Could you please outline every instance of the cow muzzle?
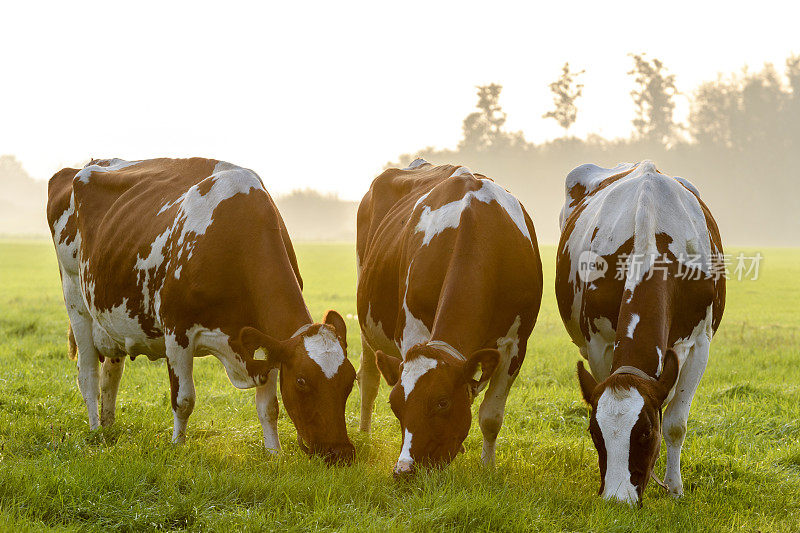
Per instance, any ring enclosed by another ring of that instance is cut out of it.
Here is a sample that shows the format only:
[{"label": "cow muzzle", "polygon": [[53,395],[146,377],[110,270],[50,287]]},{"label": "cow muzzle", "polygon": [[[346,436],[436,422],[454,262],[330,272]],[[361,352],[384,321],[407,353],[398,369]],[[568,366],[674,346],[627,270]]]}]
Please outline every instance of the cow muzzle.
[{"label": "cow muzzle", "polygon": [[329,466],[336,465],[349,465],[353,463],[355,456],[355,451],[353,443],[347,442],[336,444],[308,446],[298,434],[298,445],[307,455],[311,456],[313,455],[321,457]]},{"label": "cow muzzle", "polygon": [[402,460],[397,462],[393,472],[394,479],[406,479],[413,475],[414,471],[414,465],[413,461]]}]

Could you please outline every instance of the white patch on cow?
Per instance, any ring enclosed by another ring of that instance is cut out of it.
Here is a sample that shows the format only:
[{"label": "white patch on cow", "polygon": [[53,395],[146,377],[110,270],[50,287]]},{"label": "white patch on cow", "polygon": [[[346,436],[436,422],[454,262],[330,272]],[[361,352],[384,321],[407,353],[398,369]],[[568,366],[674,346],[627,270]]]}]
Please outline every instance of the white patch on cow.
[{"label": "white patch on cow", "polygon": [[326,378],[331,379],[338,371],[345,359],[345,356],[340,343],[335,333],[325,327],[321,327],[315,335],[309,336],[303,338],[304,345],[309,356],[321,369]]},{"label": "white patch on cow", "polygon": [[402,170],[413,170],[419,167],[430,163],[425,160],[426,159],[421,158],[417,158],[406,167]]},{"label": "white patch on cow", "polygon": [[180,238],[178,240],[178,246],[182,245],[189,233],[199,236],[204,234],[213,221],[213,215],[216,208],[220,203],[238,194],[247,194],[253,190],[263,190],[263,185],[259,177],[251,170],[220,162],[216,166],[213,175],[207,179],[215,178],[211,188],[204,195],[200,194],[199,184],[192,187],[183,195],[179,203],[180,207],[176,217],[176,224],[183,222]]},{"label": "white patch on cow", "polygon": [[658,358],[658,366],[656,372],[656,377],[660,377],[661,374],[663,370],[664,357],[662,352],[659,346],[656,346],[656,350]]},{"label": "white patch on cow", "polygon": [[460,223],[462,214],[469,206],[473,198],[478,201],[486,203],[497,202],[506,212],[524,236],[532,243],[521,205],[517,199],[502,187],[487,179],[481,179],[481,189],[469,191],[459,200],[451,202],[433,210],[428,206],[424,207],[415,230],[424,233],[422,246],[428,245],[435,236],[449,228],[456,228]]},{"label": "white patch on cow", "polygon": [[409,361],[404,362],[400,380],[403,388],[406,401],[409,395],[413,390],[418,380],[426,373],[438,365],[438,360],[422,356],[418,356]]},{"label": "white patch on cow", "polygon": [[694,193],[697,197],[701,197],[698,189],[688,180],[684,178],[675,176],[674,179],[683,185],[688,189]]},{"label": "white patch on cow", "polygon": [[[93,329],[94,342],[101,354],[112,357],[119,351],[134,355],[144,354],[151,358],[159,358],[165,356],[164,340],[162,336],[149,337],[142,328],[139,318],[132,314],[128,306],[128,300],[124,298],[121,304],[105,310],[99,310],[90,306],[91,314],[94,318]],[[161,325],[155,321],[154,326],[156,330],[160,330]]]},{"label": "white patch on cow", "polygon": [[[621,164],[611,169],[606,169],[593,165],[583,165],[570,172],[566,180],[566,199],[561,216],[562,232],[568,216],[579,206],[583,207],[567,239],[564,251],[572,258],[570,277],[575,283],[571,319],[566,325],[571,337],[577,342],[581,338],[580,329],[581,308],[588,286],[579,282],[580,254],[588,250],[600,256],[615,254],[624,243],[633,238],[634,242],[633,251],[625,260],[624,269],[626,273],[625,288],[630,291],[624,301],[630,303],[636,288],[651,270],[655,258],[661,260],[655,241],[656,234],[664,233],[673,238],[668,250],[679,259],[693,256],[705,273],[711,257],[711,244],[704,214],[696,196],[675,179],[659,173],[652,162],[645,161],[638,164]],[[577,185],[584,186],[587,192],[596,191],[593,195],[570,207],[573,201],[569,194],[570,190]],[[597,191],[599,184],[609,177],[633,169],[629,174]]]},{"label": "white patch on cow", "polygon": [[397,351],[397,345],[389,338],[384,330],[382,325],[378,320],[377,324],[371,313],[371,304],[369,304],[364,324],[363,331],[367,338],[369,345],[375,349],[379,349],[389,354],[396,355],[400,355]]},{"label": "white patch on cow", "polygon": [[200,193],[201,188],[199,184],[194,185],[176,199],[165,204],[159,210],[158,215],[177,205],[179,207],[169,231],[170,238],[180,231],[176,244],[178,248],[184,247],[188,250],[187,260],[191,259],[194,250],[194,240],[205,233],[207,229],[212,223],[215,210],[220,203],[239,194],[248,194],[253,190],[265,190],[261,181],[257,174],[250,170],[225,162],[218,162],[209,178],[215,180],[205,195]]},{"label": "white patch on cow", "polygon": [[407,273],[405,291],[403,299],[403,308],[405,316],[405,323],[400,344],[401,357],[404,359],[408,351],[415,345],[429,341],[431,335],[430,331],[424,323],[413,315],[410,310],[407,303],[407,299],[411,270],[413,266],[413,261],[409,266]]},{"label": "white patch on cow", "polygon": [[[613,357],[615,334],[611,321],[605,317],[599,317],[593,320],[593,325],[597,331],[590,333],[585,345],[585,356],[590,366],[591,372],[598,380],[603,380],[609,376]],[[572,322],[577,324],[577,318]],[[578,335],[583,335],[579,331]]]},{"label": "white patch on cow", "polygon": [[[83,183],[88,183],[90,177],[93,172],[99,172],[106,173],[112,171],[120,170],[140,163],[142,161],[133,161],[131,162],[116,158],[108,160],[102,160],[92,164],[86,165],[83,169],[76,173],[75,178],[76,179]],[[100,166],[99,163],[107,163],[107,166]]]},{"label": "white patch on cow", "polygon": [[592,164],[587,164],[581,165],[572,170],[566,177],[565,184],[566,201],[561,211],[559,218],[560,229],[563,231],[567,219],[577,206],[569,207],[573,200],[570,195],[571,190],[576,186],[581,185],[585,188],[585,194],[589,193],[593,190],[604,180],[615,175],[631,169],[636,164],[626,163],[621,163],[614,167],[609,169]]},{"label": "white patch on cow", "polygon": [[[239,389],[245,389],[264,384],[258,379],[250,376],[243,360],[230,346],[228,336],[218,328],[212,329],[195,323],[186,333],[189,340],[189,348],[195,356],[212,355],[221,362],[231,383]],[[264,376],[265,383],[269,376]]]},{"label": "white patch on cow", "polygon": [[401,355],[404,359],[407,353],[414,345],[426,342],[430,339],[431,334],[424,322],[412,315],[405,301],[403,307],[405,314],[405,325],[403,331],[400,349]]},{"label": "white patch on cow", "polygon": [[632,313],[630,321],[627,327],[627,332],[626,336],[631,339],[633,339],[634,332],[636,327],[640,321],[640,315],[636,313]]},{"label": "white patch on cow", "polygon": [[456,177],[464,175],[468,175],[473,176],[472,172],[469,168],[464,166],[460,166],[452,173],[450,177]]},{"label": "white patch on cow", "polygon": [[[697,198],[675,179],[659,173],[652,161],[643,161],[628,175],[606,186],[588,199],[569,237],[566,247],[573,259],[572,272],[578,272],[578,258],[582,251],[589,250],[601,256],[613,254],[630,238],[634,238],[633,252],[626,258],[626,289],[633,291],[650,270],[659,253],[656,247],[655,236],[663,232],[673,238],[668,249],[679,259],[693,255],[699,258],[698,264],[705,273],[711,252],[711,246],[704,214]],[[609,169],[603,169],[594,165],[582,165],[567,176],[567,197],[562,213],[571,213],[574,208],[568,208],[573,201],[569,194],[570,187],[580,184],[590,191],[595,189],[604,179],[630,169],[632,165],[625,164]]]},{"label": "white patch on cow", "polygon": [[627,390],[615,390],[609,386],[603,393],[598,401],[596,417],[605,445],[607,457],[604,490],[602,496],[606,499],[615,499],[629,503],[634,503],[639,500],[636,489],[631,482],[631,476],[629,466],[631,432],[644,406],[644,400],[640,393],[633,387]]},{"label": "white patch on cow", "polygon": [[431,194],[432,190],[426,193],[419,198],[415,203],[412,209],[412,214],[416,209],[417,207],[427,199],[430,194]]},{"label": "white patch on cow", "polygon": [[53,224],[54,241],[58,244],[62,238],[62,234],[70,217],[75,213],[75,205],[74,194],[70,194],[70,201],[68,207]]},{"label": "white patch on cow", "polygon": [[166,230],[156,237],[151,245],[150,251],[147,257],[137,256],[137,260],[134,267],[140,271],[139,280],[142,290],[145,310],[149,310],[152,298],[150,291],[150,283],[151,273],[155,273],[163,264],[165,260],[164,249],[171,233],[171,228],[167,228]]}]

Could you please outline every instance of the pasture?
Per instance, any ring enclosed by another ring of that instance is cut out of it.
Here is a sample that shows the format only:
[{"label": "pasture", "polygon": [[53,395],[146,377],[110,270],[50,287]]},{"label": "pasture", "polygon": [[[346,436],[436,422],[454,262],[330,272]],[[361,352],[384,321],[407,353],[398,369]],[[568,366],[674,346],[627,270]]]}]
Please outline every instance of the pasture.
[{"label": "pasture", "polygon": [[[141,357],[127,364],[119,393],[116,425],[91,435],[77,383],[75,364],[66,357],[66,318],[54,253],[50,241],[0,241],[0,530],[388,530],[510,530],[561,531],[696,530],[799,531],[800,522],[800,250],[764,249],[760,280],[729,281],[727,310],[711,349],[711,360],[693,404],[682,460],[686,497],[675,501],[650,482],[641,510],[603,501],[596,495],[599,484],[597,458],[587,432],[587,409],[581,401],[574,370],[579,353],[569,340],[557,314],[553,292],[555,247],[542,247],[546,293],[521,374],[510,394],[505,422],[499,437],[496,468],[480,466],[480,433],[475,416],[465,450],[448,469],[422,473],[409,482],[396,482],[390,475],[400,447],[399,425],[387,405],[388,387],[382,382],[371,436],[358,432],[358,389],[349,398],[345,420],[357,452],[354,467],[329,469],[318,459],[310,460],[298,447],[293,426],[283,411],[278,426],[285,453],[275,458],[264,451],[252,391],[239,391],[229,383],[219,362],[209,357],[195,363],[197,401],[184,446],[170,445],[172,422],[166,364]],[[296,245],[308,304],[316,321],[330,306],[344,315],[355,314],[355,253],[350,244],[300,244]],[[347,319],[349,355],[357,369],[361,349],[357,319]],[[655,470],[663,476],[665,447]]]}]

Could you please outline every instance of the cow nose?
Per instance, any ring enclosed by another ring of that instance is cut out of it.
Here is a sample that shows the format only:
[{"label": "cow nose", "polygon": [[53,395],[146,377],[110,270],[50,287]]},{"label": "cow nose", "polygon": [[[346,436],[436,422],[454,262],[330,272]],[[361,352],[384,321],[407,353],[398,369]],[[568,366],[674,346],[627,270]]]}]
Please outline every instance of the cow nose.
[{"label": "cow nose", "polygon": [[414,467],[413,462],[409,461],[398,461],[393,472],[394,479],[407,479],[412,475],[414,471]]},{"label": "cow nose", "polygon": [[328,465],[333,465],[338,464],[345,465],[349,465],[353,463],[355,456],[355,450],[353,445],[350,442],[332,447],[325,455],[325,460]]}]

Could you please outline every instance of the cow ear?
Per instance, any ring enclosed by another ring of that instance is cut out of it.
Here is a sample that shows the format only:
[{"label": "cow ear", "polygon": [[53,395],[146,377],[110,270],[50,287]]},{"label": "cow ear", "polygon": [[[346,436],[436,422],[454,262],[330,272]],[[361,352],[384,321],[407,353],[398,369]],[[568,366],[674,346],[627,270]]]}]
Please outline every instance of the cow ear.
[{"label": "cow ear", "polygon": [[273,338],[252,327],[245,327],[240,331],[239,338],[239,342],[243,349],[244,355],[252,359],[255,351],[260,348],[264,349],[267,355],[267,362],[275,366],[283,362],[287,362],[291,357],[292,353],[287,343]]},{"label": "cow ear", "polygon": [[388,355],[380,350],[376,350],[375,355],[378,368],[389,386],[394,386],[397,382],[399,380],[401,359],[393,356]]},{"label": "cow ear", "polygon": [[597,385],[597,382],[590,372],[585,369],[583,361],[579,361],[577,364],[577,373],[582,394],[584,399],[587,404],[591,405],[591,399],[594,391]]},{"label": "cow ear", "polygon": [[662,372],[658,380],[660,392],[659,400],[662,405],[664,402],[675,384],[677,380],[679,368],[679,362],[676,352],[672,349],[668,349],[665,355]]},{"label": "cow ear", "polygon": [[[462,371],[464,380],[471,386],[472,390],[473,396],[485,385],[495,372],[499,363],[500,355],[499,351],[495,349],[483,349],[472,353],[464,364]],[[479,364],[481,368],[480,376],[476,381],[474,378],[478,368]]]},{"label": "cow ear", "polygon": [[336,332],[337,336],[342,343],[346,351],[347,348],[347,343],[346,338],[347,330],[345,321],[339,313],[334,310],[328,310],[323,317],[323,323],[332,326]]}]

